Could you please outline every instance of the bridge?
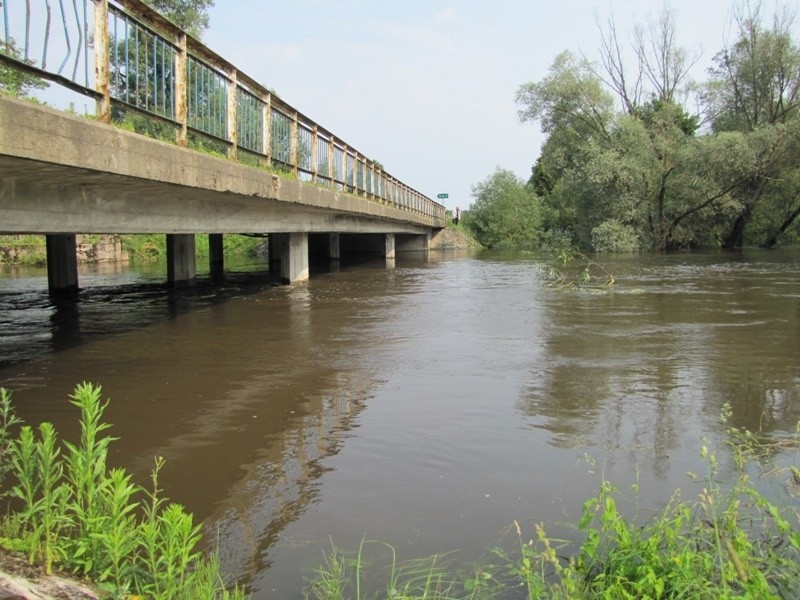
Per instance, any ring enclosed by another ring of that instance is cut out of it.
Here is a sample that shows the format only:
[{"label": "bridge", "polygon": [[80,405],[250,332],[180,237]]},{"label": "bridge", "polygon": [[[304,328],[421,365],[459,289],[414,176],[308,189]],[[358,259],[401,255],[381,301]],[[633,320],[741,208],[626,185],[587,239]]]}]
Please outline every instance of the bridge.
[{"label": "bridge", "polygon": [[339,258],[343,252],[376,252],[390,260],[401,250],[428,250],[431,233],[444,226],[445,208],[389,174],[380,163],[368,158],[138,0],[76,0],[70,7],[61,2],[60,29],[47,7],[31,6],[31,0],[11,0],[2,3],[4,36],[0,40],[0,68],[33,82],[45,81],[94,99],[97,113],[89,118],[8,96],[0,96],[0,234],[45,234],[46,238],[49,288],[54,292],[78,289],[76,234],[164,233],[167,237],[168,279],[173,285],[195,278],[195,235],[209,235],[211,275],[223,272],[222,242],[224,234],[266,234],[269,240],[270,270],[289,284],[308,279],[310,257]]}]

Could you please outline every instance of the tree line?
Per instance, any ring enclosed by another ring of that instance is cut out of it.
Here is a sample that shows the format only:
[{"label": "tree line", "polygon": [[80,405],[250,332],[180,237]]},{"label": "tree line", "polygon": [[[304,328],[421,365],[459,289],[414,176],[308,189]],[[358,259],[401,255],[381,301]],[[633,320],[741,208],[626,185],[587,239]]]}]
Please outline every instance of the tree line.
[{"label": "tree line", "polygon": [[572,245],[597,251],[630,251],[704,247],[738,248],[747,245],[767,247],[800,242],[800,47],[791,34],[798,10],[785,4],[770,14],[759,1],[745,0],[734,6],[730,38],[714,56],[704,82],[691,81],[690,73],[701,57],[677,45],[676,13],[666,6],[656,19],[637,27],[629,40],[622,40],[613,17],[598,23],[601,41],[597,60],[567,50],[556,56],[543,79],[522,84],[515,95],[521,123],[537,123],[547,136],[528,182],[501,168],[473,187],[474,202],[464,216],[465,223],[484,246],[535,248]]}]

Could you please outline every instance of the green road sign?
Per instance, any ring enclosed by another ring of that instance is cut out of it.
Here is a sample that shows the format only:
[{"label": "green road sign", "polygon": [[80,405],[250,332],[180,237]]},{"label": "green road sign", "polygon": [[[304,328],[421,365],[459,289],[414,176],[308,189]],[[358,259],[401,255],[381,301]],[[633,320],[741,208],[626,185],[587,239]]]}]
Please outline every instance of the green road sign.
[{"label": "green road sign", "polygon": [[437,195],[438,200],[439,199],[445,199],[449,198],[449,194],[445,193],[441,193]]}]

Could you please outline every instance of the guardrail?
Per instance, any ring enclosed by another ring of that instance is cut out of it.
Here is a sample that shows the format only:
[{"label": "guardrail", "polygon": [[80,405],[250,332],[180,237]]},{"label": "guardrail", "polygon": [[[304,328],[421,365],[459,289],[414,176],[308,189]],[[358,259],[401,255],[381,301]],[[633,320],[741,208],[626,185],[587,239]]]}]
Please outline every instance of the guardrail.
[{"label": "guardrail", "polygon": [[361,153],[287,103],[139,0],[72,0],[71,5],[59,0],[57,12],[47,0],[32,6],[30,0],[2,0],[3,35],[0,39],[0,62],[15,69],[52,82],[95,99],[98,119],[111,123],[113,115],[129,110],[146,115],[175,128],[175,142],[186,147],[192,137],[206,138],[224,146],[228,157],[292,173],[301,180],[331,187],[444,221],[446,208],[387,173],[380,164]]}]

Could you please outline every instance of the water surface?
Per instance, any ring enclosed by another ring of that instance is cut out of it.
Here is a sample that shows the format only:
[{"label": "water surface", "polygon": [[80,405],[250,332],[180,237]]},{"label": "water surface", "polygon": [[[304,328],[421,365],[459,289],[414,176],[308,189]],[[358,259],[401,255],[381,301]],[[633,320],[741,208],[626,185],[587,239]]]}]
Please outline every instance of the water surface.
[{"label": "water surface", "polygon": [[402,559],[455,550],[460,560],[479,560],[516,519],[528,530],[539,521],[555,536],[571,538],[583,501],[594,493],[602,476],[625,488],[638,481],[640,494],[622,507],[646,513],[665,502],[677,486],[690,498],[698,490],[685,473],[704,471],[698,452],[704,435],[725,454],[719,412],[725,402],[733,407],[733,422],[775,438],[793,432],[800,414],[800,251],[609,257],[603,258],[619,285],[603,292],[551,290],[535,257],[430,255],[428,260],[398,258],[392,269],[376,262],[313,275],[307,286],[272,286],[246,265],[217,285],[202,279],[193,289],[168,290],[159,269],[80,274],[83,288],[76,302],[52,302],[41,273],[7,273],[0,281],[0,384],[12,390],[20,413],[30,423],[51,419],[65,436],[77,435],[76,413],[66,398],[78,381],[99,382],[112,401],[106,417],[114,424],[113,462],[132,469],[143,484],[156,455],[167,459],[161,480],[166,493],[201,518],[229,573],[252,588],[255,598],[301,598],[301,589],[331,543],[353,551],[365,537],[393,544]]}]

